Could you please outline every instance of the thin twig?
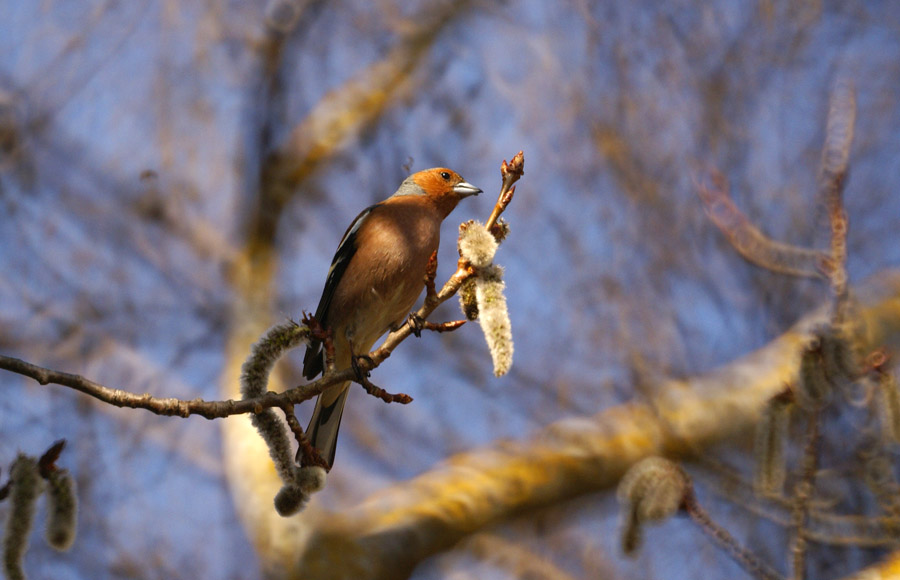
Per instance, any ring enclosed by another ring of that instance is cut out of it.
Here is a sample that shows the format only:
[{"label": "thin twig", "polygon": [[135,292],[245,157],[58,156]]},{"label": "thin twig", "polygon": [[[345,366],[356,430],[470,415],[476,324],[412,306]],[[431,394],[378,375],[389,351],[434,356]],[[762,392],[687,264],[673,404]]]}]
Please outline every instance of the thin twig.
[{"label": "thin twig", "polygon": [[848,226],[847,214],[844,208],[843,196],[849,161],[849,153],[853,138],[856,110],[856,101],[854,88],[848,81],[843,80],[836,83],[831,96],[827,121],[825,142],[823,148],[819,174],[819,186],[828,210],[831,226],[831,246],[827,267],[835,302],[832,323],[839,324],[844,320],[847,303],[846,243]]},{"label": "thin twig", "polygon": [[301,460],[300,464],[304,466],[320,466],[327,470],[331,467],[328,464],[321,456],[318,450],[311,444],[295,414],[293,405],[282,405],[281,408],[285,415],[286,421],[298,444],[299,454]]},{"label": "thin twig", "polygon": [[508,163],[504,160],[501,166],[502,185],[498,200],[484,227],[490,231],[493,226],[511,201],[515,192],[514,184],[521,178],[524,173],[524,156],[522,150]]},{"label": "thin twig", "polygon": [[773,240],[760,231],[734,203],[730,197],[727,182],[722,174],[714,170],[709,172],[706,179],[697,179],[695,185],[708,217],[728,239],[732,246],[749,262],[777,273],[800,277],[822,277],[822,270],[828,267],[828,253],[783,243]]},{"label": "thin twig", "polygon": [[424,321],[421,330],[428,330],[440,333],[453,331],[459,328],[465,324],[468,320],[462,319],[461,320],[447,321],[448,322],[438,323]]},{"label": "thin twig", "polygon": [[360,375],[356,381],[365,389],[367,393],[380,399],[386,403],[392,403],[409,404],[414,400],[408,394],[402,393],[393,394],[388,392],[382,388],[375,385],[364,375]]},{"label": "thin twig", "polygon": [[306,437],[304,431],[295,414],[293,405],[285,405],[280,407],[285,414],[285,419],[289,428],[294,435],[298,443],[304,438]]},{"label": "thin twig", "polygon": [[287,403],[294,404],[310,399],[323,391],[327,387],[352,378],[352,370],[349,369],[326,376],[312,383],[280,393],[267,393],[263,396],[240,400],[208,401],[201,399],[186,400],[174,398],[157,398],[147,394],[135,394],[123,390],[107,387],[78,375],[49,369],[12,357],[0,355],[0,368],[15,373],[34,379],[41,385],[54,384],[68,387],[106,403],[119,407],[141,409],[147,410],[157,415],[185,417],[197,415],[210,419],[261,411],[266,408],[279,407]]},{"label": "thin twig", "polygon": [[[866,548],[896,547],[898,543],[897,535],[890,532],[891,527],[894,523],[890,517],[872,517],[838,514],[811,509],[809,515],[806,531],[806,542],[831,546],[851,546]],[[755,492],[751,484],[740,475],[724,466],[708,460],[704,460],[694,465],[701,467],[703,471],[694,470],[692,475],[697,479],[706,481],[708,489],[722,498],[728,500],[741,509],[786,529],[791,527],[790,506],[789,500],[783,496],[769,496],[761,499]]]},{"label": "thin twig", "polygon": [[753,577],[765,580],[782,580],[783,576],[761,561],[751,552],[742,547],[729,532],[714,522],[703,508],[699,505],[693,492],[688,492],[685,497],[683,508],[692,521],[698,525],[702,531],[721,547],[743,568]]},{"label": "thin twig", "polygon": [[814,487],[814,483],[818,460],[818,449],[820,436],[819,427],[821,408],[817,407],[809,415],[809,421],[807,429],[807,438],[801,465],[801,480],[797,483],[793,500],[792,521],[792,532],[793,536],[791,544],[792,564],[792,580],[801,580],[805,577],[806,535],[806,529],[809,513],[809,503]]}]

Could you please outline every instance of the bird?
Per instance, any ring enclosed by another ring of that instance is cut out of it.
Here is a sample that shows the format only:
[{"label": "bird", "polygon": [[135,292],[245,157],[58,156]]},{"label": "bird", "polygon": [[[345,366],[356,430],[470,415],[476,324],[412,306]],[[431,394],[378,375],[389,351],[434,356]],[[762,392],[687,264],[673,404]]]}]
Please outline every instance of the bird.
[{"label": "bird", "polygon": [[[407,177],[390,197],[363,210],[348,227],[335,252],[315,315],[316,321],[325,329],[330,329],[333,339],[335,368],[339,370],[355,365],[356,357],[365,356],[377,340],[387,332],[400,328],[406,321],[424,286],[424,276],[429,259],[439,246],[441,224],[463,198],[479,194],[482,190],[470,184],[454,171],[440,167],[417,172]],[[309,441],[331,468],[334,462],[338,432],[350,381],[331,386],[318,396],[307,430]],[[303,376],[310,381],[325,371],[325,356],[322,341],[314,341],[307,348],[303,363]]]}]

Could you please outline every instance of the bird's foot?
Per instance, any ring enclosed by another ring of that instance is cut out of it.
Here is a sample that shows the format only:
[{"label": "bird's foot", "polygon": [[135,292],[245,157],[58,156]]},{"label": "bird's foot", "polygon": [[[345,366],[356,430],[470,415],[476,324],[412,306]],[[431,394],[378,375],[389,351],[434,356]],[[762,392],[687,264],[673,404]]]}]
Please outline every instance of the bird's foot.
[{"label": "bird's foot", "polygon": [[362,367],[362,363],[365,363],[370,368],[375,365],[374,360],[368,355],[354,355],[351,359],[351,367],[360,383],[370,376],[370,372]]},{"label": "bird's foot", "polygon": [[316,341],[323,342],[329,336],[329,331],[317,320],[315,316],[304,311],[301,319],[301,323],[309,327],[311,338]]},{"label": "bird's foot", "polygon": [[407,324],[410,326],[412,332],[417,338],[421,338],[421,333],[426,323],[424,319],[415,313],[410,313]]}]

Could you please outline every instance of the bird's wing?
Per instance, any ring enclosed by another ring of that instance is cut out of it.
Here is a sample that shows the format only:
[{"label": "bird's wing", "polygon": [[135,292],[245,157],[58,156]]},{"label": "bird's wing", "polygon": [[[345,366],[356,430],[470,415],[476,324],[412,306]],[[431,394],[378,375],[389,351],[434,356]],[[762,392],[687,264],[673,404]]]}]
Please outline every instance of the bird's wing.
[{"label": "bird's wing", "polygon": [[[365,209],[355,218],[346,231],[336,251],[331,264],[321,298],[315,314],[316,320],[325,328],[329,328],[329,310],[332,298],[341,280],[346,269],[357,249],[356,240],[357,234],[362,224],[378,204]],[[304,358],[303,375],[308,379],[312,379],[324,370],[324,361],[321,353],[322,347],[321,343],[312,343],[307,349]]]}]

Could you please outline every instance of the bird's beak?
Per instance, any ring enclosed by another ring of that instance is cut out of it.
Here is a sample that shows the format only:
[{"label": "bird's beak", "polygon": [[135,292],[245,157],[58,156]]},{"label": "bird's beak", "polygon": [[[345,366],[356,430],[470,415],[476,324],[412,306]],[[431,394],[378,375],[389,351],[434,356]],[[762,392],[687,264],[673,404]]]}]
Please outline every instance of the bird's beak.
[{"label": "bird's beak", "polygon": [[472,185],[464,181],[453,187],[453,191],[457,194],[462,197],[467,197],[473,195],[477,195],[482,192],[482,190]]}]

